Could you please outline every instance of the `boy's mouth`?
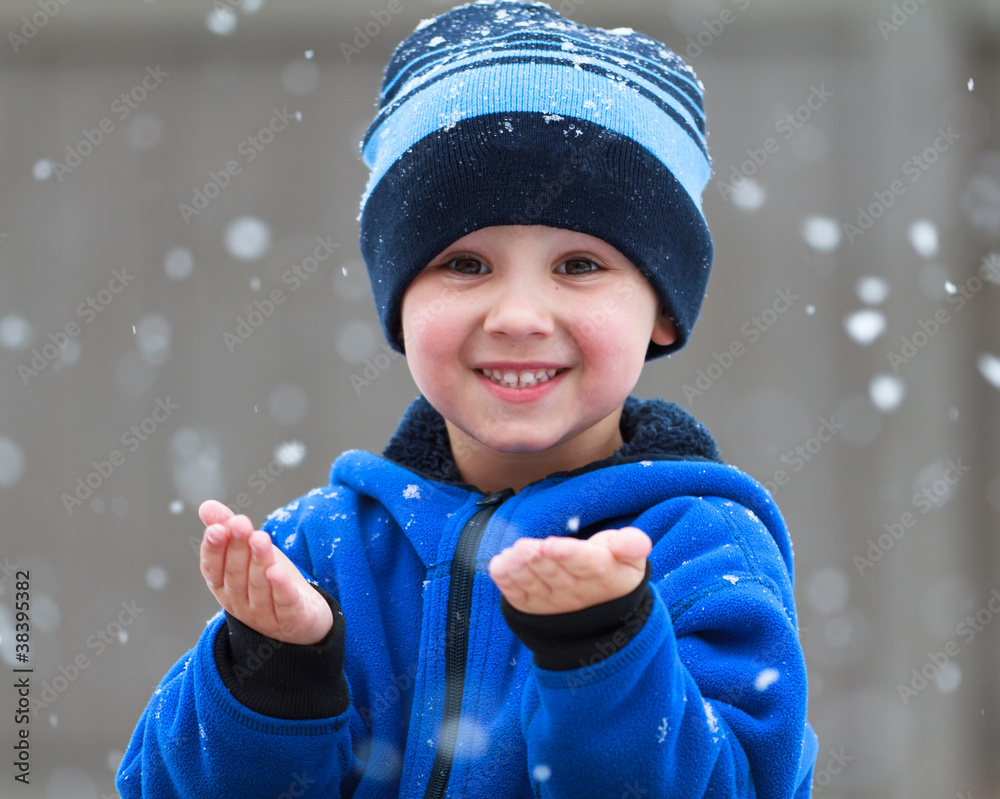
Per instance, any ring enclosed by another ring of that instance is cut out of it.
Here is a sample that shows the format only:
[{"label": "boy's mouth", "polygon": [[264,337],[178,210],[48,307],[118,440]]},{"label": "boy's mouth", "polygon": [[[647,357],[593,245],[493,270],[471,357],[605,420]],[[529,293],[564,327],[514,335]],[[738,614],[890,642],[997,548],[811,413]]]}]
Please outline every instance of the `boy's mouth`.
[{"label": "boy's mouth", "polygon": [[513,370],[485,369],[476,370],[495,383],[512,388],[529,388],[546,382],[567,369],[561,368],[559,369],[544,369],[517,371]]}]

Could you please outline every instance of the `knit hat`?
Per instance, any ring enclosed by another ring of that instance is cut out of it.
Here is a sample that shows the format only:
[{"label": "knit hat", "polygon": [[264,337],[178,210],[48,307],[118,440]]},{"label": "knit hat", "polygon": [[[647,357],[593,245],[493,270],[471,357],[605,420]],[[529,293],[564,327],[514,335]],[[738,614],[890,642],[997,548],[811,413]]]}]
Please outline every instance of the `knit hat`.
[{"label": "knit hat", "polygon": [[545,3],[514,0],[480,0],[423,21],[395,50],[383,76],[378,110],[361,143],[361,159],[372,170],[360,205],[360,241],[383,330],[390,345],[402,353],[401,310],[403,293],[417,274],[443,250],[473,230],[500,225],[545,225],[589,234],[605,241],[626,256],[652,284],[677,330],[677,341],[665,347],[651,342],[646,360],[678,350],[686,343],[701,306],[714,250],[700,200],[711,173],[702,101],[703,85],[684,61],[660,42],[626,28],[590,28],[567,19]]}]

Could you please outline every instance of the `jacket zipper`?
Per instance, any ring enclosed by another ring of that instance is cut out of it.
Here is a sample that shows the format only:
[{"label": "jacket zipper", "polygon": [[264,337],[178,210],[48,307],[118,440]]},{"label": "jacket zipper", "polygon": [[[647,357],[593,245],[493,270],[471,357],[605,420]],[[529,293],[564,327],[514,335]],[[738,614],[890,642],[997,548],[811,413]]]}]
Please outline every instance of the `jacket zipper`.
[{"label": "jacket zipper", "polygon": [[500,504],[515,493],[511,488],[487,494],[476,503],[481,508],[467,522],[460,535],[451,569],[446,632],[445,697],[440,739],[424,799],[442,799],[446,791],[457,741],[458,728],[463,698],[473,584],[479,547],[489,520]]}]

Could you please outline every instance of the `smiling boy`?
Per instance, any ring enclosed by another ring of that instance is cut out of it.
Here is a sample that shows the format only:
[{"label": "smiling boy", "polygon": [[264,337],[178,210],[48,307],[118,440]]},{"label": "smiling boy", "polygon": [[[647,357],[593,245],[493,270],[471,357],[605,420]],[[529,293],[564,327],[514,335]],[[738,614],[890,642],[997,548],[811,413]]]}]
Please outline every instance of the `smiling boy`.
[{"label": "smiling boy", "polygon": [[792,555],[787,529],[770,496],[754,479],[724,463],[706,429],[674,403],[630,396],[645,362],[683,347],[698,314],[713,252],[699,201],[710,172],[699,83],[689,68],[660,43],[627,29],[596,30],[568,21],[545,4],[504,0],[463,5],[424,23],[396,49],[384,76],[379,112],[364,138],[363,155],[372,172],[362,202],[361,243],[384,333],[406,359],[419,391],[382,455],[350,450],[334,461],[329,482],[270,515],[262,530],[213,499],[202,504],[201,573],[224,610],[211,620],[196,646],[167,673],[137,727],[118,775],[123,797],[276,796],[308,784],[318,797],[396,797],[807,797],[817,746],[806,718],[806,681],[792,592]]}]

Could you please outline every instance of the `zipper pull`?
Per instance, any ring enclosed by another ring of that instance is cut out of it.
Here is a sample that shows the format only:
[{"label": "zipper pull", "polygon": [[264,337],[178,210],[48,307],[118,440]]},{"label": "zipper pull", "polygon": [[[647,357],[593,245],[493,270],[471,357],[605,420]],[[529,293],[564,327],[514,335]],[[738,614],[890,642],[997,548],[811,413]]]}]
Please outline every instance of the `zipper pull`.
[{"label": "zipper pull", "polygon": [[477,501],[476,505],[483,506],[498,505],[515,494],[514,490],[508,487],[500,491],[492,492],[487,493],[484,497]]}]

